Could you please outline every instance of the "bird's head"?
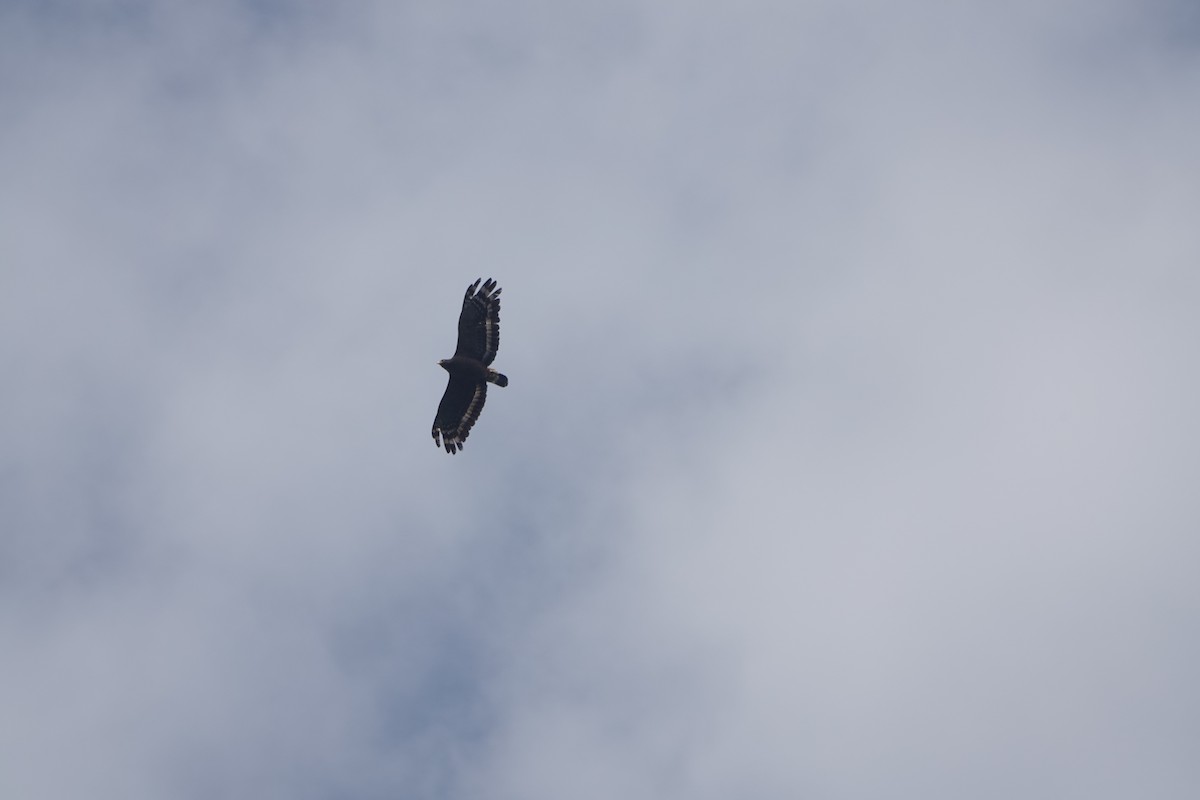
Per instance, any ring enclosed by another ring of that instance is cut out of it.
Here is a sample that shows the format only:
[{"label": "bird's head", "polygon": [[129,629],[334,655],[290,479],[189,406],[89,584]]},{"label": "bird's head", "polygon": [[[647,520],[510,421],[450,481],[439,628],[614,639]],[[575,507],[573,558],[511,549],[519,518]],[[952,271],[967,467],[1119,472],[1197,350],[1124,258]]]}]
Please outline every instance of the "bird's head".
[{"label": "bird's head", "polygon": [[436,363],[440,366],[448,371],[449,371],[449,367],[447,365],[447,359],[441,359]]}]

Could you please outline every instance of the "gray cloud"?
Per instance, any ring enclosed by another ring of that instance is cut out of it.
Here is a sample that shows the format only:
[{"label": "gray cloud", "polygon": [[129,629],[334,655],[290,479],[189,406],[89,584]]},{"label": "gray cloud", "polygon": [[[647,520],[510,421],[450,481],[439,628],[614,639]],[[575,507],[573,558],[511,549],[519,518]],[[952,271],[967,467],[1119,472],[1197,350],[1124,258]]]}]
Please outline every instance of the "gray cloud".
[{"label": "gray cloud", "polygon": [[[1194,31],[1183,4],[1033,2],[992,10],[870,4],[548,4],[507,5],[206,3],[9,4],[0,14],[0,263],[0,625],[9,653],[0,666],[0,791],[11,797],[831,797],[1192,796],[1195,792],[1197,545],[1196,211],[1200,208]],[[427,438],[462,287],[484,274],[506,286],[502,364],[513,384],[493,396],[464,454],[446,458]]]}]

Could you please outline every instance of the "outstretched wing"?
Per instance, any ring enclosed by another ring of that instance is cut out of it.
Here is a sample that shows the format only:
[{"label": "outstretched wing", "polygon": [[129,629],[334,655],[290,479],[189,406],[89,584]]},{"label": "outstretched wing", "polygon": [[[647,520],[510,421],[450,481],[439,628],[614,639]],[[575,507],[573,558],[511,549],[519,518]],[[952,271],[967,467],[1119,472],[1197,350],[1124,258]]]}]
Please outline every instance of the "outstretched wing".
[{"label": "outstretched wing", "polygon": [[483,381],[479,381],[452,372],[446,389],[437,411],[432,430],[432,435],[436,445],[445,447],[447,453],[455,453],[462,449],[464,441],[478,418],[486,400],[487,384]]},{"label": "outstretched wing", "polygon": [[490,365],[496,356],[499,342],[499,315],[501,290],[493,279],[489,279],[480,287],[480,279],[467,288],[459,321],[459,333],[455,356],[465,356],[479,361],[486,365]]}]

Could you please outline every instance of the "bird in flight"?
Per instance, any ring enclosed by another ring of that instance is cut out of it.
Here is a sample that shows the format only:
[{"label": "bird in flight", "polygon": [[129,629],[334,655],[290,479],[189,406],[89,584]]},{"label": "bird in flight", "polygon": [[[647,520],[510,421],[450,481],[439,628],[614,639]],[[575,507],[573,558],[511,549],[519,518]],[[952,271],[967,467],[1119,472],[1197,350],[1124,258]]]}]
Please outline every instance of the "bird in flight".
[{"label": "bird in flight", "polygon": [[454,357],[437,361],[449,374],[448,384],[437,411],[432,430],[435,446],[444,446],[448,454],[460,451],[485,404],[488,382],[503,387],[508,385],[508,378],[490,367],[497,353],[499,340],[499,315],[501,290],[491,278],[481,284],[481,279],[467,287],[459,319],[457,348]]}]

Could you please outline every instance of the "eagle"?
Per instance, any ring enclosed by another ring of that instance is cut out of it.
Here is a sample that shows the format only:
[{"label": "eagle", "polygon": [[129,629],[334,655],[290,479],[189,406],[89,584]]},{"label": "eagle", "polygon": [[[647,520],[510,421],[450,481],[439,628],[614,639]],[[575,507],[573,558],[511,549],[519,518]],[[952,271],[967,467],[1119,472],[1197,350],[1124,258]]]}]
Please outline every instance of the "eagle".
[{"label": "eagle", "polygon": [[497,353],[499,341],[499,315],[501,290],[492,278],[480,284],[482,279],[477,280],[467,288],[458,322],[458,341],[454,357],[436,362],[449,373],[448,385],[439,405],[432,428],[432,435],[436,445],[453,454],[460,451],[485,404],[488,382],[503,388],[508,385],[508,378],[490,367]]}]

